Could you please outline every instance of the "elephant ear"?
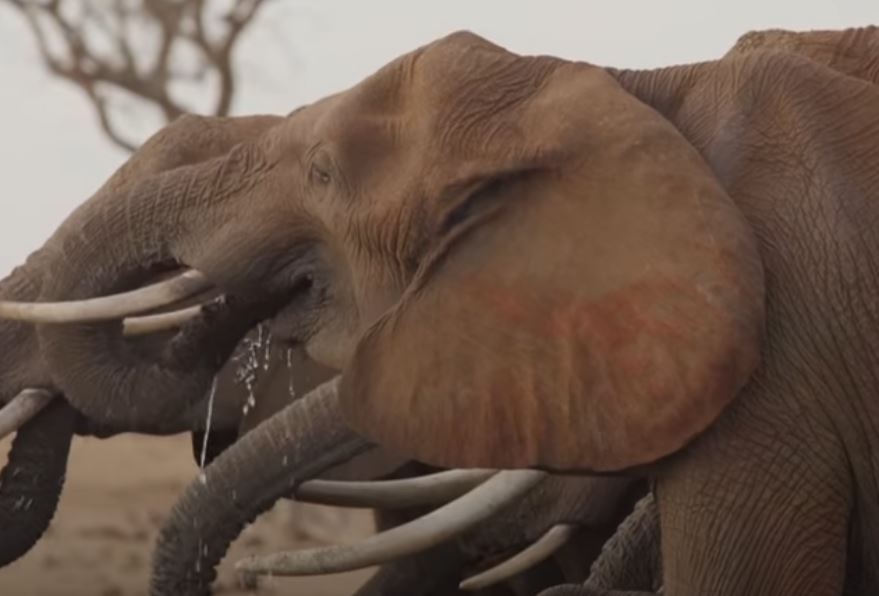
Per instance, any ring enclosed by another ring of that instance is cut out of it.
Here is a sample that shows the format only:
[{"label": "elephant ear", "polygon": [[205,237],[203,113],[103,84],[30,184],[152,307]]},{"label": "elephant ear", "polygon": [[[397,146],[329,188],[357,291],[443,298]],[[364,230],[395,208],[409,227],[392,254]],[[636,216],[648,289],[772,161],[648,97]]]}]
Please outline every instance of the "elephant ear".
[{"label": "elephant ear", "polygon": [[516,108],[487,116],[492,131],[509,131],[484,139],[483,161],[471,161],[465,166],[478,190],[454,205],[443,234],[398,303],[364,334],[345,373],[341,392],[350,422],[361,433],[391,449],[441,467],[538,467],[557,470],[613,471],[656,460],[678,449],[713,422],[747,382],[758,362],[763,316],[763,271],[755,239],[744,218],[697,153],[669,122],[627,93],[603,70],[583,64],[565,63],[535,85],[536,91]]}]

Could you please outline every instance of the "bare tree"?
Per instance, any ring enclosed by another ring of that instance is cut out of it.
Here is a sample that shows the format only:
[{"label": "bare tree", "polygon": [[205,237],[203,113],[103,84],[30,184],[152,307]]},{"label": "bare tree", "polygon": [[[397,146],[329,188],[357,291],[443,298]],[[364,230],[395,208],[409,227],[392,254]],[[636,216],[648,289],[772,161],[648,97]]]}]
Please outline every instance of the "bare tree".
[{"label": "bare tree", "polygon": [[135,150],[140,141],[123,131],[125,99],[145,103],[158,113],[161,122],[168,122],[186,112],[196,111],[180,97],[189,85],[213,89],[212,106],[205,110],[220,117],[229,113],[236,90],[233,53],[242,34],[254,19],[265,0],[0,0],[14,7],[23,15],[34,35],[44,63],[52,73],[77,85],[86,95],[94,107],[102,129],[114,144],[128,151]]}]

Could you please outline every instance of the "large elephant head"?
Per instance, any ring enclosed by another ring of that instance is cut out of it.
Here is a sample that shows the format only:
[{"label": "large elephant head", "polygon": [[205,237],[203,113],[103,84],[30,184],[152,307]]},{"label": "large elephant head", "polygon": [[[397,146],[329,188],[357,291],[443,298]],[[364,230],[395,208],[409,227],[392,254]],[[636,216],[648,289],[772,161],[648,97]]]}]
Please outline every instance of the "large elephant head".
[{"label": "large elephant head", "polygon": [[[200,394],[241,336],[259,320],[274,315],[275,334],[304,345],[315,360],[345,371],[341,399],[355,428],[387,445],[435,464],[526,466],[608,470],[644,463],[673,451],[707,426],[743,385],[757,362],[762,310],[762,271],[753,236],[740,213],[695,151],[668,122],[626,92],[603,69],[553,58],[517,56],[473,35],[460,32],[401,57],[351,89],[295,111],[285,118],[238,121],[189,120],[150,142],[165,147],[177,167],[125,184],[125,168],[60,227],[44,248],[56,265],[41,291],[41,300],[82,299],[129,287],[157,270],[191,266],[228,294],[228,300],[186,325],[157,357],[123,348],[117,324],[42,325],[38,337],[53,379],[75,405],[91,416],[165,416]],[[187,145],[219,147],[216,154],[199,150],[200,161],[178,166]],[[144,391],[163,398],[144,400]]]}]

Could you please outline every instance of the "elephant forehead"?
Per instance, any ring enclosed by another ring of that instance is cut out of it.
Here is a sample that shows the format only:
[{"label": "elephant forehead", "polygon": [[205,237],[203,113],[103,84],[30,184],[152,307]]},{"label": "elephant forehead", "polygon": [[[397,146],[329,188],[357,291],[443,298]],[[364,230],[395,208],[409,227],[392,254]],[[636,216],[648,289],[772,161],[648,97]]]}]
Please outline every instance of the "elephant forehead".
[{"label": "elephant forehead", "polygon": [[409,122],[430,121],[437,127],[442,128],[435,118],[442,116],[446,124],[464,119],[477,119],[501,105],[505,110],[531,96],[558,65],[563,64],[562,60],[546,57],[531,59],[516,55],[470,32],[457,32],[401,56],[385,65],[373,74],[346,91],[321,101],[312,107],[321,110],[325,121],[344,128],[354,125],[356,120],[377,118],[403,118]]}]

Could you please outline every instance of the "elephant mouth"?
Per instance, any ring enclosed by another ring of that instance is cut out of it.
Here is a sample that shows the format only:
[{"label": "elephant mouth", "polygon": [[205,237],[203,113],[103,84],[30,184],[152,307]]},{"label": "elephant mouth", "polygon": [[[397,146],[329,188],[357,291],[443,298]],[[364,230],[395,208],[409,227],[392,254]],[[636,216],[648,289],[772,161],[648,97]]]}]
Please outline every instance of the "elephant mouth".
[{"label": "elephant mouth", "polygon": [[[169,293],[167,302],[144,311],[136,312],[133,308],[121,317],[123,333],[126,337],[136,337],[154,334],[174,333],[197,319],[209,319],[211,314],[232,304],[239,308],[249,308],[259,313],[259,323],[268,322],[273,335],[278,341],[291,346],[299,345],[307,340],[314,321],[320,299],[314,290],[313,276],[308,272],[298,273],[287,291],[256,298],[257,293],[226,291],[195,270],[180,264],[156,268],[150,279],[151,283],[127,294],[132,295],[164,283],[173,283],[186,277],[203,277],[206,284],[192,287],[192,293],[187,293],[187,288],[181,288],[180,293]],[[71,301],[58,304],[72,310],[86,301]],[[94,320],[64,316],[64,322],[94,322]],[[118,294],[101,298],[107,300],[122,295]]]},{"label": "elephant mouth", "polygon": [[310,274],[304,274],[286,295],[281,305],[266,322],[273,337],[281,343],[290,347],[297,347],[305,344],[315,332],[321,312],[327,302],[325,293],[315,282],[314,277]]}]

